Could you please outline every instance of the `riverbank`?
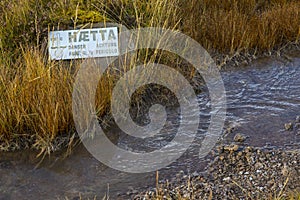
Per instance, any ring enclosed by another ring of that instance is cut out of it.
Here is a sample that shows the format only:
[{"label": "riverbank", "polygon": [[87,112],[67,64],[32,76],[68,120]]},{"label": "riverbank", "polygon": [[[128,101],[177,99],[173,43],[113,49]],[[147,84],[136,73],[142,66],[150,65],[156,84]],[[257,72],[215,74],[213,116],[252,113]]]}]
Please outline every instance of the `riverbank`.
[{"label": "riverbank", "polygon": [[[290,200],[298,200],[300,197],[300,146],[298,142],[300,137],[300,117],[296,116],[295,118],[281,126],[284,131],[281,137],[285,137],[289,133],[295,135],[295,141],[290,141],[291,146],[286,144],[282,147],[267,146],[261,147],[248,146],[248,140],[254,135],[247,135],[235,132],[236,127],[232,126],[225,129],[225,135],[235,133],[231,139],[224,140],[220,140],[217,146],[212,149],[208,157],[211,161],[207,165],[204,170],[197,170],[192,173],[187,173],[187,171],[181,171],[175,174],[168,179],[160,179],[157,171],[156,187],[145,190],[132,190],[127,192],[126,195],[120,196],[120,199],[133,199],[137,200],[142,199],[154,199],[158,200],[169,199],[187,200],[206,199],[243,199]],[[274,139],[276,134],[274,133]]]},{"label": "riverbank", "polygon": [[[170,182],[166,180],[160,180],[156,189],[149,190],[138,194],[132,194],[129,199],[220,199],[299,199],[300,185],[300,154],[299,150],[295,151],[286,151],[283,149],[263,149],[247,146],[238,146],[236,149],[228,146],[219,146],[215,152],[214,160],[210,163],[205,172],[189,174],[179,173],[175,182]],[[293,194],[298,196],[292,197]]]}]

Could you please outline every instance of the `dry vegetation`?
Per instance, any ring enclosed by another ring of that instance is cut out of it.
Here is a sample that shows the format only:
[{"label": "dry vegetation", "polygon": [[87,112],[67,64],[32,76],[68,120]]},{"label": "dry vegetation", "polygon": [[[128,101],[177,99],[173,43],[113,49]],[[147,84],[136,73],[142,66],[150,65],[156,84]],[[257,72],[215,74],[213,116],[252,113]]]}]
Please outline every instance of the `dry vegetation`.
[{"label": "dry vegetation", "polygon": [[300,5],[299,1],[279,0],[269,0],[265,1],[253,0],[204,0],[200,1],[194,1],[190,4],[187,4],[188,13],[198,13],[191,15],[186,15],[186,21],[189,23],[184,23],[182,31],[190,35],[207,48],[213,48],[223,52],[232,53],[239,51],[246,51],[253,48],[258,51],[271,50],[276,46],[280,46],[289,42],[298,42],[300,35]]},{"label": "dry vegetation", "polygon": [[[122,24],[130,28],[155,26],[178,29],[195,39],[208,50],[216,50],[222,53],[246,52],[254,49],[259,52],[271,50],[289,43],[298,43],[300,36],[300,2],[296,0],[271,0],[267,1],[247,0],[199,0],[185,1],[175,0],[149,1],[111,0],[20,0],[1,0],[0,5],[0,139],[3,149],[9,149],[29,147],[35,147],[45,152],[50,152],[53,148],[53,141],[59,136],[71,134],[74,126],[71,113],[72,89],[73,80],[79,65],[72,61],[49,61],[46,50],[48,32],[52,30],[73,28],[81,24],[103,22],[114,22]],[[109,73],[98,86],[102,101],[98,102],[98,110],[101,115],[107,107],[114,82]],[[157,59],[158,55],[147,51],[137,54],[146,60]]]}]

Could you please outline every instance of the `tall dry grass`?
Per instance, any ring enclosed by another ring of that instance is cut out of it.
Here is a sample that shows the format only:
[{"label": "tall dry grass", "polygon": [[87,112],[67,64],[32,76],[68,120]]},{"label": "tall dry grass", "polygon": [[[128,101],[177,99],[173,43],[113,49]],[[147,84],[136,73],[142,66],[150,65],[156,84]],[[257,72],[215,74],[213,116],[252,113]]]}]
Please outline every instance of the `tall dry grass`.
[{"label": "tall dry grass", "polygon": [[[55,61],[49,61],[47,56],[46,47],[48,31],[74,28],[81,24],[103,22],[111,22],[120,23],[130,28],[148,27],[150,26],[177,29],[197,40],[203,47],[210,50],[215,49],[224,53],[231,53],[253,49],[264,51],[292,42],[299,43],[300,31],[300,2],[295,0],[271,0],[267,1],[249,0],[193,0],[189,1],[169,0],[132,1],[127,0],[13,0],[1,0],[0,5],[0,126],[0,143],[15,144],[16,148],[25,146],[36,147],[44,151],[48,152],[53,148],[52,143],[58,135],[66,135],[73,129],[73,123],[71,109],[73,80],[80,63]],[[119,65],[119,71],[108,71],[99,84],[98,91],[97,111],[100,116],[108,109],[111,95],[111,90],[119,76],[134,67],[137,62],[144,64],[151,61],[161,61],[175,66],[181,73],[187,71],[177,64],[177,57],[157,51],[148,49],[137,52],[135,56],[131,57],[126,65]],[[191,75],[191,71],[187,70]]]},{"label": "tall dry grass", "polygon": [[213,48],[226,53],[234,53],[238,51],[247,51],[251,49],[255,49],[259,51],[270,51],[274,48],[290,42],[299,42],[300,34],[300,2],[292,0],[271,0],[267,1],[249,0],[194,0],[190,3],[184,2],[182,5],[183,9],[187,14],[183,16],[183,22],[182,31],[186,33],[195,39],[207,49]]},{"label": "tall dry grass", "polygon": [[71,130],[73,125],[71,111],[71,96],[73,79],[69,69],[63,67],[58,63],[46,61],[43,53],[36,49],[28,49],[22,51],[22,59],[17,60],[14,64],[17,68],[11,70],[10,66],[2,65],[0,69],[1,73],[0,79],[1,85],[0,108],[0,137],[1,141],[14,142],[15,148],[22,147],[26,144],[26,140],[31,143],[34,147],[47,151],[51,151],[51,142],[60,134],[66,134]]}]

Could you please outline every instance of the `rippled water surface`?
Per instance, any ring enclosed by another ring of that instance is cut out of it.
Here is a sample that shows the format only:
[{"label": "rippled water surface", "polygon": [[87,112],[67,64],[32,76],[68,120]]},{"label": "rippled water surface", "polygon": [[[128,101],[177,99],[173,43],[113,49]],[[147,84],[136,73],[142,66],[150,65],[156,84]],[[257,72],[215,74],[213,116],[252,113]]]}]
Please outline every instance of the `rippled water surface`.
[{"label": "rippled water surface", "polygon": [[[249,66],[227,69],[221,72],[227,95],[227,116],[225,128],[234,127],[233,133],[223,135],[222,143],[230,143],[237,132],[247,135],[247,144],[259,147],[283,147],[287,149],[300,148],[300,138],[297,134],[298,130],[288,131],[284,130],[284,124],[293,121],[300,112],[300,54],[294,54],[291,60],[283,59],[266,58],[257,60]],[[8,153],[0,153],[0,199],[63,199],[67,197],[76,200],[79,196],[92,198],[97,195],[100,199],[107,193],[111,194],[111,199],[116,199],[118,193],[125,193],[133,188],[150,187],[155,187],[155,173],[132,174],[116,171],[105,166],[92,157],[83,146],[78,146],[69,157],[62,159],[59,153],[50,157],[46,157],[41,165],[37,166],[39,159],[35,158],[37,152],[27,151]],[[175,174],[182,170],[188,173],[204,170],[209,158],[202,160],[198,158],[201,139],[206,132],[209,122],[210,103],[208,93],[204,91],[197,97],[200,105],[200,123],[197,137],[188,151],[174,163],[159,172],[161,178],[166,178],[170,180],[176,178]],[[146,143],[141,143],[125,136],[120,138],[118,145],[123,148],[132,149],[146,144],[148,149],[157,149],[169,142],[164,135],[169,134],[169,139],[173,137],[176,132],[176,126],[170,121],[160,136]],[[174,118],[178,117],[175,111]]]},{"label": "rippled water surface", "polygon": [[289,62],[283,59],[262,59],[256,62],[252,65],[244,69],[222,73],[227,93],[227,102],[228,108],[227,113],[228,117],[227,121],[234,124],[235,123],[237,127],[235,131],[243,133],[249,136],[248,143],[255,146],[274,146],[278,147],[299,146],[300,139],[297,135],[297,130],[291,131],[285,131],[284,124],[295,120],[296,116],[300,114],[300,57],[294,57],[293,62]]}]

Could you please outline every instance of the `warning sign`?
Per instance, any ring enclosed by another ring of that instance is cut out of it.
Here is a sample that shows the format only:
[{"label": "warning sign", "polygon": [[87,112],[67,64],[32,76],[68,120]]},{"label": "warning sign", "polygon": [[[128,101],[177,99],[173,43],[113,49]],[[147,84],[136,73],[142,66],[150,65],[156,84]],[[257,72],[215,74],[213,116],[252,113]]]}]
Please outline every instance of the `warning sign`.
[{"label": "warning sign", "polygon": [[118,32],[118,27],[111,27],[109,28],[85,29],[75,30],[57,31],[53,31],[49,33],[48,44],[50,57],[52,60],[75,59],[83,58],[100,57],[117,56],[119,55]]}]

